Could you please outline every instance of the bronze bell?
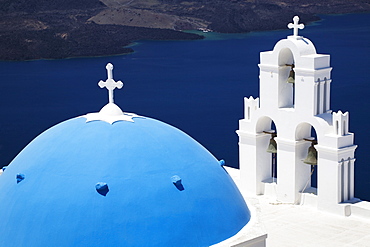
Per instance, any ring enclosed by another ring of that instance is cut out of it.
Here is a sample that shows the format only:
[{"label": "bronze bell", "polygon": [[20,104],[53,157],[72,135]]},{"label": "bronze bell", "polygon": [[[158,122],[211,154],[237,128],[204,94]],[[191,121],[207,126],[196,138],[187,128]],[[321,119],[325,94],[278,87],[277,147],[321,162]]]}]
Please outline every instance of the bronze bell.
[{"label": "bronze bell", "polygon": [[289,76],[287,80],[287,83],[295,83],[295,72],[293,71],[293,67],[290,71]]},{"label": "bronze bell", "polygon": [[274,137],[271,137],[269,145],[267,150],[266,151],[266,152],[271,153],[277,153],[277,144],[275,140],[274,141]]},{"label": "bronze bell", "polygon": [[317,165],[317,151],[314,146],[314,143],[312,143],[308,150],[308,154],[306,158],[303,162],[307,164],[313,165]]},{"label": "bronze bell", "polygon": [[286,66],[290,66],[291,68],[290,73],[289,71],[289,76],[287,80],[287,83],[293,83],[294,85],[295,81],[295,73],[293,69],[295,67],[294,64],[286,64]]}]

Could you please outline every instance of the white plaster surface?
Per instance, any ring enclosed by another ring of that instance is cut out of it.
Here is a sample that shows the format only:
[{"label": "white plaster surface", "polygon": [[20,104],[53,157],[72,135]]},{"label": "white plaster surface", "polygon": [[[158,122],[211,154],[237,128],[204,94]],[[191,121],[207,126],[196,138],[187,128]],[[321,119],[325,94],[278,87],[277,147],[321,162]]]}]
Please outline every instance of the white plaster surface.
[{"label": "white plaster surface", "polygon": [[314,208],[297,205],[275,203],[277,201],[265,196],[258,196],[260,202],[261,210],[261,220],[264,224],[268,235],[267,242],[267,246],[282,246],[287,247],[292,246],[323,246],[327,247],[334,246],[338,247],[341,246],[370,246],[370,221],[358,218],[335,215],[322,212]]},{"label": "white plaster surface", "polygon": [[[259,201],[260,213],[260,221],[267,233],[267,238],[266,242],[268,247],[301,247],[310,246],[339,247],[343,246],[370,247],[370,218],[366,219],[354,216],[348,217],[331,214],[320,211],[313,207],[304,206],[278,202],[273,197],[262,195],[253,198]],[[226,169],[238,186],[240,182],[238,174],[238,169],[226,167]],[[240,185],[239,188],[244,195]]]},{"label": "white plaster surface", "polygon": [[86,118],[86,122],[95,121],[104,121],[111,124],[118,121],[125,121],[134,122],[133,118],[144,118],[140,116],[133,113],[131,113],[123,112],[116,104],[112,103],[109,103],[103,107],[98,113],[89,113],[85,115],[81,116],[82,117]]}]

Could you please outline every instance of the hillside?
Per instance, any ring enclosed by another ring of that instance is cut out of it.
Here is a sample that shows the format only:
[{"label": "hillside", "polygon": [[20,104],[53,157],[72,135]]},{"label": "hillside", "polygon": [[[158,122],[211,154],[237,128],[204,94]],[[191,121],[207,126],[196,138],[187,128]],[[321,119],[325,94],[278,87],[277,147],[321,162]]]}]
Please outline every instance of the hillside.
[{"label": "hillside", "polygon": [[370,10],[370,0],[364,0],[284,0],[280,1],[264,0],[202,0],[194,1],[164,0],[53,0],[48,1],[38,0],[0,0],[0,60],[22,60],[60,58],[88,56],[98,56],[130,53],[133,49],[124,47],[136,40],[150,39],[155,40],[172,40],[201,39],[198,35],[180,32],[189,29],[210,29],[217,32],[233,33],[261,30],[270,30],[284,28],[294,15],[299,15],[303,23],[308,23],[318,19],[317,14],[365,12]]}]

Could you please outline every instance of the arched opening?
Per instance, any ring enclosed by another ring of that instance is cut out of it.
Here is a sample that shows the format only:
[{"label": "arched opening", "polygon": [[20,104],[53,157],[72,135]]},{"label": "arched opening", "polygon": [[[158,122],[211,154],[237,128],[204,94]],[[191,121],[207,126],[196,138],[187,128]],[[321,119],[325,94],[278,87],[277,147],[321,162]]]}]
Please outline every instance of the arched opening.
[{"label": "arched opening", "polygon": [[313,126],[307,123],[302,123],[297,126],[296,133],[296,141],[300,141],[300,144],[297,148],[297,158],[298,156],[296,167],[300,174],[298,178],[299,187],[301,192],[316,192],[318,183],[317,182],[318,160],[318,154],[315,146],[318,142],[318,137],[316,132]]},{"label": "arched opening", "polygon": [[278,59],[279,66],[278,99],[278,108],[294,108],[295,100],[295,85],[294,58],[293,54],[289,48],[285,48],[280,51]]},{"label": "arched opening", "polygon": [[264,158],[263,157],[264,162],[261,162],[259,165],[263,166],[263,170],[265,171],[265,175],[263,179],[264,182],[277,183],[277,156],[278,154],[277,149],[277,145],[275,139],[277,136],[277,131],[276,126],[274,122],[271,118],[267,117],[263,117],[258,121],[256,130],[258,134],[259,133],[263,134],[262,138],[263,140],[261,144],[261,154]]}]

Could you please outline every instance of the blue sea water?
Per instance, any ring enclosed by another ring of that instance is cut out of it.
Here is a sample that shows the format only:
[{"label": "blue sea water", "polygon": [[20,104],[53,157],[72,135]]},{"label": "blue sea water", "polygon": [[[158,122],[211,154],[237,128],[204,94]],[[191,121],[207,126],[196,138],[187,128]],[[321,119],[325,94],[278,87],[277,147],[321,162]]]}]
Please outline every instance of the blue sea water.
[{"label": "blue sea water", "polygon": [[[235,132],[238,128],[238,120],[243,118],[243,97],[258,97],[259,52],[272,49],[277,41],[291,34],[291,30],[284,30],[243,34],[226,34],[208,33],[206,40],[188,41],[141,41],[134,45],[135,54],[117,56],[55,60],[42,60],[22,62],[0,62],[0,166],[6,166],[25,145],[44,130],[64,120],[91,112],[96,112],[108,102],[107,91],[96,86],[100,79],[106,80],[105,65],[109,62],[114,64],[114,79],[123,81],[125,85],[123,89],[115,91],[115,102],[125,111],[158,119],[182,129],[206,147],[219,159],[224,159],[229,166],[238,167],[238,138]],[[355,175],[355,196],[370,201],[370,155],[368,141],[370,135],[367,126],[370,119],[370,83],[368,74],[370,63],[370,14],[357,14],[322,16],[322,20],[306,27],[300,34],[310,39],[315,45],[318,53],[331,55],[332,76],[331,107],[334,111],[341,110],[350,112],[350,131],[355,133],[355,144],[359,145],[356,152]]]}]

